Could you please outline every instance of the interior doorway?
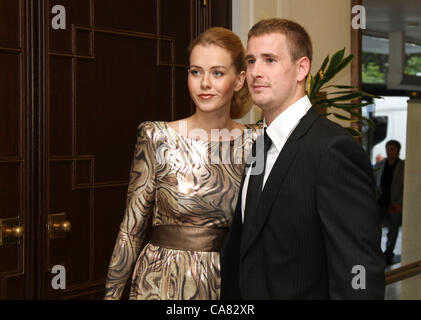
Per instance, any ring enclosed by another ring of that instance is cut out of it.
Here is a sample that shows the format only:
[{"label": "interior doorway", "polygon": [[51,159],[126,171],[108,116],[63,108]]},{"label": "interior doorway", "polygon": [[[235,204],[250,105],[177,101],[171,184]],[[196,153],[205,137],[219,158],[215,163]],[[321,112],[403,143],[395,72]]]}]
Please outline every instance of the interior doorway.
[{"label": "interior doorway", "polygon": [[[138,123],[148,120],[174,120],[188,116],[194,111],[186,85],[188,63],[187,48],[194,37],[211,26],[231,27],[231,0],[144,0],[140,1],[46,0],[0,0],[0,178],[0,223],[2,227],[0,247],[0,299],[99,299],[103,297],[105,278],[120,222],[123,216],[132,155]],[[66,272],[66,289],[56,288],[51,284],[57,268]]]}]

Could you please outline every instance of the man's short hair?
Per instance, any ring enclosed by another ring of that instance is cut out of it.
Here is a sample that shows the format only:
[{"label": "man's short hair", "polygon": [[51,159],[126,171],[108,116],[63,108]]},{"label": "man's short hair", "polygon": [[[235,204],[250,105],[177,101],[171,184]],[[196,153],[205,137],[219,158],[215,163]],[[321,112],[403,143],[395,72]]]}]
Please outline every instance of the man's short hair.
[{"label": "man's short hair", "polygon": [[282,34],[286,37],[288,48],[292,61],[295,62],[302,57],[307,56],[311,63],[313,52],[311,38],[303,27],[297,23],[290,20],[277,18],[273,18],[271,19],[265,19],[258,22],[251,28],[248,34],[248,41],[251,37],[274,33],[278,33]]},{"label": "man's short hair", "polygon": [[394,145],[398,150],[399,152],[401,149],[401,144],[396,140],[389,140],[386,144],[386,148],[390,145]]}]

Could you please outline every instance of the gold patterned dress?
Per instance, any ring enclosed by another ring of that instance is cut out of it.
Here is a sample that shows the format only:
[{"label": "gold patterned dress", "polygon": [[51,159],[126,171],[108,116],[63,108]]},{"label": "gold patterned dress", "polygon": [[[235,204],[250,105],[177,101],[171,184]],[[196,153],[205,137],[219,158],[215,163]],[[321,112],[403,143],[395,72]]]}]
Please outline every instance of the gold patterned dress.
[{"label": "gold patterned dress", "polygon": [[[165,299],[169,300],[212,299],[219,299],[220,279],[219,248],[227,230],[231,223],[237,201],[241,179],[247,157],[258,131],[256,126],[247,126],[242,133],[232,140],[223,142],[191,139],[168,126],[166,122],[143,122],[138,129],[137,140],[130,178],[125,212],[109,267],[107,279],[105,299],[119,299],[128,278],[132,275],[130,299]],[[150,241],[143,247],[146,228],[151,218],[152,236]]]}]

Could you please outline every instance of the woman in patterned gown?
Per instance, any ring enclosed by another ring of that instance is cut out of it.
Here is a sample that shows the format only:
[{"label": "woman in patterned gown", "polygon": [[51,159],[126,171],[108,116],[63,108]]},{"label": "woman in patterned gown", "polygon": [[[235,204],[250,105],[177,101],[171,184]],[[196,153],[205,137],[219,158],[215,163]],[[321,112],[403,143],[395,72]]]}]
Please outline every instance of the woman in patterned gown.
[{"label": "woman in patterned gown", "polygon": [[[240,40],[232,31],[222,28],[211,28],[197,37],[190,46],[190,66],[188,72],[188,89],[197,109],[191,117],[173,122],[158,121],[141,123],[137,132],[137,138],[130,176],[125,213],[116,242],[107,275],[105,299],[120,299],[127,280],[132,275],[130,299],[184,299],[219,299],[220,279],[219,248],[232,220],[246,159],[258,131],[256,126],[244,126],[231,119],[242,109],[246,109],[249,103],[245,74],[244,49]],[[148,221],[152,224],[151,239],[147,244],[143,244]]]}]

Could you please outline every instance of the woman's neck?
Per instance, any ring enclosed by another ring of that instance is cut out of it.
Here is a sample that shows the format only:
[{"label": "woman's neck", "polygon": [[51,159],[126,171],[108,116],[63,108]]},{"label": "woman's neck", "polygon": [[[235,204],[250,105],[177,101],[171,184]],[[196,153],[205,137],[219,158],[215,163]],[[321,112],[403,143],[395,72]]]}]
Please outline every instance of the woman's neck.
[{"label": "woman's neck", "polygon": [[235,124],[232,120],[229,114],[220,115],[208,114],[204,114],[199,112],[195,112],[188,120],[188,125],[190,129],[199,128],[203,129],[210,134],[212,129],[216,129],[220,130],[225,129],[232,130]]},{"label": "woman's neck", "polygon": [[[203,113],[196,111],[192,116],[186,119],[187,129],[189,133],[193,130],[198,129],[204,130],[207,134],[208,140],[230,140],[230,137],[235,137],[241,135],[244,128],[244,126],[232,120],[229,114],[217,114]],[[233,131],[231,130],[238,129],[238,132]],[[216,138],[212,136],[216,134]]]}]

